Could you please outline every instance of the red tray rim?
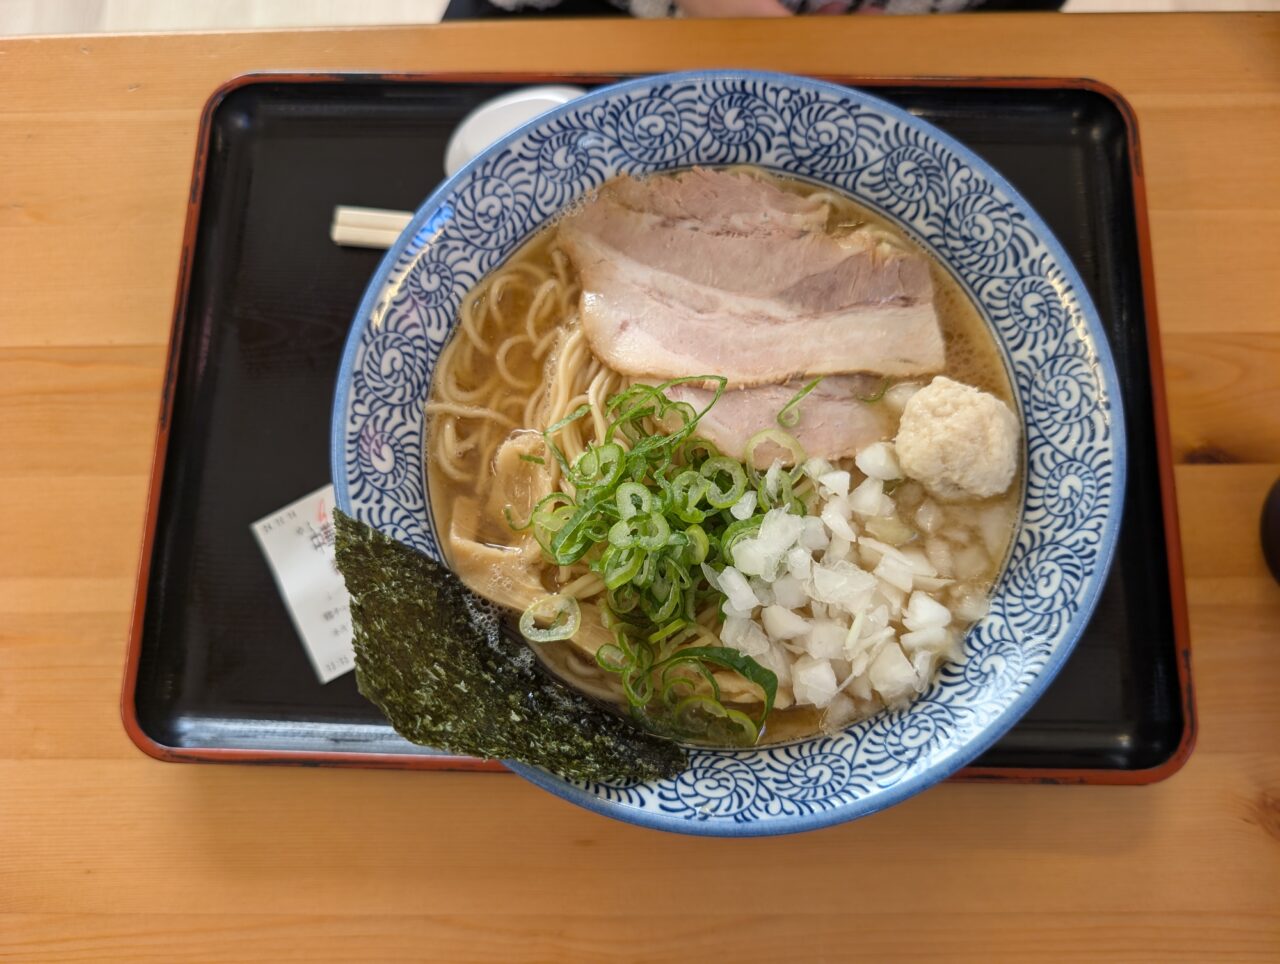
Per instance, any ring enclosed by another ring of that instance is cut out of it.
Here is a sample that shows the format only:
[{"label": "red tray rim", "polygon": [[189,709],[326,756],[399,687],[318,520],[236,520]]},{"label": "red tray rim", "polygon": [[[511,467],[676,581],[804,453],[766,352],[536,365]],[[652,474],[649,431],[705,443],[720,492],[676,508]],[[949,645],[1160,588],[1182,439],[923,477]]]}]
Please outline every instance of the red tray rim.
[{"label": "red tray rim", "polygon": [[[136,697],[144,617],[173,403],[214,114],[231,92],[256,84],[340,82],[349,83],[607,83],[633,76],[586,73],[538,74],[515,72],[249,72],[225,82],[212,93],[202,109],[186,217],[149,486],[121,698],[121,718],[128,737],[145,754],[165,762],[233,763],[397,769],[507,772],[499,761],[447,754],[432,755],[189,747],[163,745],[145,732],[137,715]],[[1177,671],[1184,724],[1180,742],[1164,763],[1143,769],[965,767],[950,777],[950,781],[1068,784],[1141,785],[1162,781],[1183,768],[1195,745],[1198,729],[1191,672],[1190,635],[1154,278],[1145,184],[1136,114],[1127,99],[1114,87],[1092,78],[1038,77],[847,75],[815,75],[842,85],[864,89],[890,86],[1055,89],[1085,90],[1104,96],[1118,109],[1126,127],[1150,361],[1153,414],[1166,540]]]}]

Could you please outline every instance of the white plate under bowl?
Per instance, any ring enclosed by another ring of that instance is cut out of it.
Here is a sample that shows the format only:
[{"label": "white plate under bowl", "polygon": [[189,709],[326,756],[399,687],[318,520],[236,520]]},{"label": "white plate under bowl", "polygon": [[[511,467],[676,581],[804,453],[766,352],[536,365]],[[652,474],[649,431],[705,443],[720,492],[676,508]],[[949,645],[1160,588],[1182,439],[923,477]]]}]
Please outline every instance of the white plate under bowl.
[{"label": "white plate under bowl", "polygon": [[989,748],[1041,695],[1076,644],[1095,606],[1115,549],[1123,500],[1126,457],[1117,378],[1099,319],[1077,272],[1041,218],[994,169],[951,137],[899,108],[859,91],[790,75],[735,71],[708,71],[648,77],[602,88],[537,118],[487,149],[433,193],[383,260],[355,317],[339,373],[332,424],[332,471],[341,509],[435,559],[442,559],[426,493],[423,408],[435,363],[454,326],[462,296],[565,206],[619,173],[643,174],[691,166],[747,163],[830,186],[887,215],[934,254],[973,296],[1004,353],[1025,426],[1027,457],[1023,506],[1008,565],[994,591],[991,612],[968,632],[961,661],[944,667],[935,684],[910,706],[854,724],[841,733],[782,746],[736,751],[694,750],[685,772],[670,780],[625,784],[578,783],[520,763],[509,765],[527,779],[593,811],[645,826],[688,833],[737,836],[798,832],[846,821],[892,805],[948,776]]}]

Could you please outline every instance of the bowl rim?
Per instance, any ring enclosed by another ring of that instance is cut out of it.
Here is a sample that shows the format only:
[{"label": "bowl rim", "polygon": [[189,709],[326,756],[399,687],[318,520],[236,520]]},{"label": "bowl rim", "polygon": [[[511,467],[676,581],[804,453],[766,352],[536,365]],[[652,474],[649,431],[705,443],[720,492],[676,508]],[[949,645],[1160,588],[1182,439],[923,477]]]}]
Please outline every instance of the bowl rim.
[{"label": "bowl rim", "polygon": [[[977,153],[940,128],[861,88],[784,72],[729,68],[688,70],[644,75],[598,87],[575,99],[531,119],[487,147],[430,193],[383,257],[367,285],[348,332],[337,375],[331,419],[330,456],[336,506],[349,514],[351,505],[345,472],[345,418],[361,334],[403,251],[461,181],[496,154],[544,124],[622,93],[662,84],[715,81],[754,81],[853,97],[946,147],[989,181],[1023,215],[1027,227],[1047,249],[1070,287],[1090,340],[1104,393],[1114,457],[1110,484],[1111,506],[1101,533],[1091,581],[1072,620],[1058,634],[1060,642],[1023,691],[973,737],[955,747],[949,756],[885,790],[821,811],[738,822],[694,820],[619,804],[536,766],[504,760],[502,764],[535,785],[592,812],[643,827],[694,836],[741,837],[787,835],[846,823],[896,805],[947,778],[985,752],[1028,711],[1046,690],[1074,650],[1093,614],[1115,557],[1127,491],[1128,452],[1123,398],[1111,348],[1094,301],[1073,261],[1039,213],[1001,173]],[[747,756],[762,749],[709,751],[721,756]]]}]

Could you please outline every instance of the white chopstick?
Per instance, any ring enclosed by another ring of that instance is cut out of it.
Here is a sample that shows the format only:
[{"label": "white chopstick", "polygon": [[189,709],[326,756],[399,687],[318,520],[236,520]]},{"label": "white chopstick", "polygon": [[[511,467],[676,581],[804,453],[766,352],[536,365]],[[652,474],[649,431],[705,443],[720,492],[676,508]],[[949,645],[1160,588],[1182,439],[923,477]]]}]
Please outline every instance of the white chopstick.
[{"label": "white chopstick", "polygon": [[412,219],[412,213],[408,212],[351,206],[337,206],[334,210],[330,231],[331,240],[337,245],[380,249],[389,248]]}]

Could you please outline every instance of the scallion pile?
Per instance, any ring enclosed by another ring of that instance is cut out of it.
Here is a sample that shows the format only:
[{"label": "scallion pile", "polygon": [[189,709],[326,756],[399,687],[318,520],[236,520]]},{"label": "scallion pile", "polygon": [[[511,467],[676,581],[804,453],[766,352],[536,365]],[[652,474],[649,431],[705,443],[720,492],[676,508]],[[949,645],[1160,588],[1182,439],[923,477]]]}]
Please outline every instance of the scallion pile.
[{"label": "scallion pile", "polygon": [[[724,392],[725,378],[702,376],[671,380],[655,386],[636,384],[606,402],[607,431],[570,463],[555,438],[564,427],[589,414],[590,406],[582,405],[542,433],[548,448],[574,492],[557,491],[538,501],[528,521],[509,520],[514,529],[532,531],[547,560],[562,567],[585,561],[604,583],[603,619],[614,638],[595,653],[599,666],[616,675],[634,715],[650,729],[679,739],[723,745],[750,745],[758,740],[777,691],[777,676],[750,657],[728,647],[694,645],[697,614],[709,605],[722,606],[725,596],[706,579],[705,571],[730,565],[732,544],[758,530],[765,512],[780,506],[803,516],[806,507],[792,492],[791,473],[758,473],[752,466],[752,449],[765,441],[799,452],[795,439],[778,429],[762,433],[748,445],[746,464],[721,454],[711,443],[694,435],[699,421]],[[570,597],[554,596],[537,601],[520,621],[524,636],[537,643],[570,638],[580,629],[580,609]],[[733,671],[760,688],[761,711],[753,718],[723,702],[715,670]],[[666,396],[666,389],[688,382],[716,385],[713,398],[701,411]]]}]

